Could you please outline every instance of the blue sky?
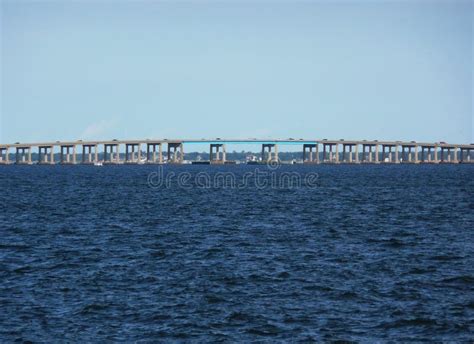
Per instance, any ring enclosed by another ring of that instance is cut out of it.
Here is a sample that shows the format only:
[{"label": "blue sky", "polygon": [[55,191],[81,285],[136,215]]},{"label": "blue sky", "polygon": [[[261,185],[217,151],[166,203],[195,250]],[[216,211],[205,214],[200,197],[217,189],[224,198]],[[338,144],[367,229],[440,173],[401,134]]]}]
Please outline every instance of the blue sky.
[{"label": "blue sky", "polygon": [[25,1],[1,0],[1,93],[0,142],[75,139],[213,137],[392,139],[426,141],[473,142],[473,6],[471,1],[410,1],[390,2],[360,1],[330,2],[299,1],[168,2],[148,1]]}]

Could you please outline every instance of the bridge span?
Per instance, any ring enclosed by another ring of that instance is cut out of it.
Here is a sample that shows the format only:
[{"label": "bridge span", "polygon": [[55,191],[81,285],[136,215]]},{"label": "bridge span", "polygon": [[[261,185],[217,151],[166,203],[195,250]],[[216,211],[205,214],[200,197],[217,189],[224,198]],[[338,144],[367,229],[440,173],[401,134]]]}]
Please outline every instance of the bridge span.
[{"label": "bridge span", "polygon": [[411,163],[415,164],[426,163],[470,163],[474,162],[472,155],[474,151],[474,144],[454,144],[443,142],[427,143],[429,142],[361,140],[293,139],[225,139],[218,138],[214,139],[149,139],[139,140],[63,141],[27,143],[0,144],[0,164],[6,165],[11,164],[145,164],[186,163],[184,147],[196,144],[208,144],[210,153],[209,164],[224,164],[229,162],[226,158],[226,145],[252,144],[261,145],[261,156],[257,162],[265,163],[271,161],[279,161],[278,147],[284,145],[300,145],[302,153],[300,162],[308,164],[331,163],[337,164],[344,163],[358,164],[363,163]]}]

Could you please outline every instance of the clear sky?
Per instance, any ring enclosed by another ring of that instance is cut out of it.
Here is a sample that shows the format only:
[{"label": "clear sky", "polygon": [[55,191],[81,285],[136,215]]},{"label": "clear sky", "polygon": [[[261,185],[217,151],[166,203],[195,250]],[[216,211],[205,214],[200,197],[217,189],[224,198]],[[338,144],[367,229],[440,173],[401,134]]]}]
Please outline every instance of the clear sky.
[{"label": "clear sky", "polygon": [[248,137],[413,140],[422,141],[473,142],[473,3],[469,1],[318,1],[220,1],[167,2],[151,1],[33,1],[1,0],[1,91],[0,142],[85,139],[183,138]]}]

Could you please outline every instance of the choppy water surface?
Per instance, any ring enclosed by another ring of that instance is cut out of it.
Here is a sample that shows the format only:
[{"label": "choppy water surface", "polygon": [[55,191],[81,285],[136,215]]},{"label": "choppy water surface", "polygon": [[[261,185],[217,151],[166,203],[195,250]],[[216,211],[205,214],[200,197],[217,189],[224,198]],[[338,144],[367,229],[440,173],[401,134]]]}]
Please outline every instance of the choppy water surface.
[{"label": "choppy water surface", "polygon": [[[157,167],[149,166],[114,166],[97,168],[92,166],[0,166],[0,337],[2,341],[85,342],[122,341],[267,341],[382,340],[442,340],[469,341],[474,339],[474,166],[461,165],[419,166],[283,166],[278,171],[318,172],[317,187],[283,188],[261,188],[181,187],[174,183],[162,188],[149,188],[146,177]],[[251,166],[165,166],[165,173],[229,171],[241,175],[256,168]]]}]

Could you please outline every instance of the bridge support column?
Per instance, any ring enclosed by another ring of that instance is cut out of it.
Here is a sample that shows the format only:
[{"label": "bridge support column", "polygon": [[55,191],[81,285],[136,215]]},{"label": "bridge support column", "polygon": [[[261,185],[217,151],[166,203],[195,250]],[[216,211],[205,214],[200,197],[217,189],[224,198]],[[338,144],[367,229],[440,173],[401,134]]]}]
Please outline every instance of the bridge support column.
[{"label": "bridge support column", "polygon": [[[126,143],[125,146],[125,162],[128,163],[139,163],[141,159],[141,144],[131,143]],[[137,149],[137,155],[135,155],[135,149]]]},{"label": "bridge support column", "polygon": [[103,162],[106,163],[108,162],[108,158],[109,152],[110,149],[108,144],[104,144],[104,145]]},{"label": "bridge support column", "polygon": [[357,145],[350,143],[352,144],[346,144],[343,144],[343,150],[342,157],[342,161],[346,163],[353,163],[354,158],[353,157],[353,147],[354,145],[357,149]]},{"label": "bridge support column", "polygon": [[133,153],[133,145],[130,147],[130,145],[129,144],[125,144],[125,162],[128,163],[129,161],[129,147],[131,148],[132,148],[132,155]]},{"label": "bridge support column", "polygon": [[99,161],[99,147],[96,143],[96,145],[94,145],[94,162],[98,163]]},{"label": "bridge support column", "polygon": [[119,144],[104,144],[104,163],[114,164],[118,164],[120,162],[119,151]]},{"label": "bridge support column", "polygon": [[[76,146],[74,145],[61,145],[60,148],[60,163],[63,164],[68,164],[72,163],[75,164],[76,162]],[[72,160],[71,158],[71,154],[70,150],[72,149]]]},{"label": "bridge support column", "polygon": [[0,147],[0,164],[8,164],[9,162],[9,147]]},{"label": "bridge support column", "polygon": [[[388,163],[393,163],[394,161],[392,151],[393,146],[391,145],[382,145],[382,152],[381,156],[382,158],[381,162]],[[387,151],[388,149],[388,153]]]},{"label": "bridge support column", "polygon": [[[276,144],[262,144],[262,161],[270,162],[271,161],[278,161],[278,149]],[[272,151],[273,148],[273,153]]]},{"label": "bridge support column", "polygon": [[116,144],[115,147],[115,162],[117,165],[120,161],[120,155],[119,148],[119,144]]},{"label": "bridge support column", "polygon": [[[31,163],[31,155],[29,152],[31,151],[31,147],[18,147],[16,148],[15,159],[15,163],[18,164],[27,163],[25,162]],[[29,157],[28,161],[26,161],[25,156],[25,150],[28,150],[28,157]]]},{"label": "bridge support column", "polygon": [[460,162],[463,163],[470,163],[471,161],[471,149],[467,148],[460,148]]},{"label": "bridge support column", "polygon": [[54,164],[54,153],[53,146],[39,146],[38,149],[38,164]]},{"label": "bridge support column", "polygon": [[64,150],[66,150],[66,158],[68,161],[69,155],[69,147],[65,146],[60,146],[60,164],[64,164]]},{"label": "bridge support column", "polygon": [[[157,163],[162,164],[163,161],[162,156],[162,144],[160,143],[147,143],[147,153],[146,157],[147,163]],[[156,147],[158,146],[159,147],[158,158],[158,162],[157,159],[157,151]],[[150,157],[151,154],[151,159]]]},{"label": "bridge support column", "polygon": [[[226,149],[225,144],[210,144],[210,163],[213,164],[225,164],[226,160]],[[220,150],[222,147],[222,153]]]},{"label": "bridge support column", "polygon": [[[84,164],[91,164],[95,162],[98,162],[98,145],[94,144],[95,145],[87,144],[89,145],[84,145],[82,146],[82,150],[81,163]],[[106,152],[106,145],[104,145],[104,160],[105,162]],[[92,148],[94,148],[94,159],[92,159]],[[74,160],[75,162],[75,158],[74,156]]]},{"label": "bridge support column", "polygon": [[[167,163],[182,163],[184,160],[184,149],[182,141],[177,143],[168,143],[167,148]],[[173,155],[170,154],[173,153]]]},{"label": "bridge support column", "polygon": [[[317,144],[304,144],[303,147],[303,163],[314,163],[318,161],[317,156],[318,155]],[[316,148],[316,156],[314,156],[313,152],[313,148]]]}]

